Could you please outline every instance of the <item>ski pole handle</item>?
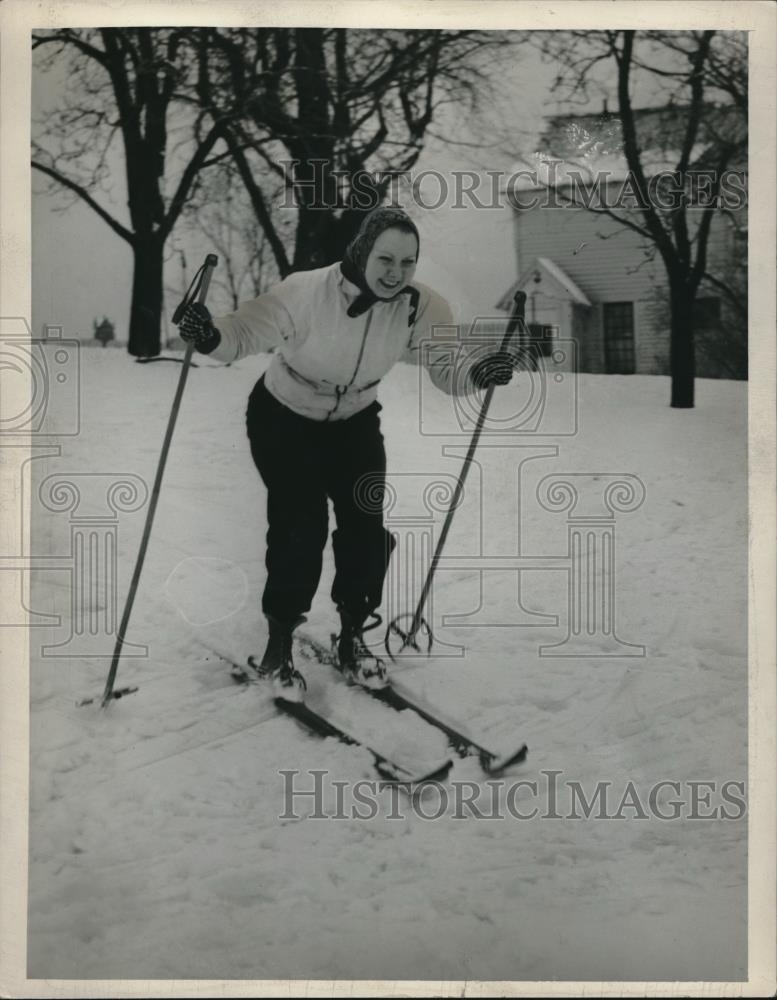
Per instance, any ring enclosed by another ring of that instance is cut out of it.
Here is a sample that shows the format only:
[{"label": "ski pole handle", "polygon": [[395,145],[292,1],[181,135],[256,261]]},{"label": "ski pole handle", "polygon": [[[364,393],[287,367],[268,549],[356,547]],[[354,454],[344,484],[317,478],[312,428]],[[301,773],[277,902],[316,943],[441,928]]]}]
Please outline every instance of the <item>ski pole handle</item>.
[{"label": "ski pole handle", "polygon": [[213,273],[218,262],[218,258],[215,254],[209,253],[206,257],[203,267],[203,272],[202,277],[196,298],[198,302],[204,304],[208,293],[211,280]]},{"label": "ski pole handle", "polygon": [[[204,305],[208,292],[213,272],[219,260],[215,254],[208,254],[203,265],[200,280],[193,300]],[[196,346],[194,341],[189,341],[186,347],[182,377],[183,383]],[[174,322],[182,316],[187,304],[185,298],[172,318]],[[183,387],[179,382],[179,388],[181,392]]]},{"label": "ski pole handle", "polygon": [[203,264],[196,273],[182,300],[173,312],[172,323],[178,327],[188,306],[193,300],[203,304],[209,288],[211,276],[218,262],[218,258],[213,254],[208,254]]},{"label": "ski pole handle", "polygon": [[524,322],[525,316],[525,306],[527,297],[527,293],[523,291],[517,291],[514,296],[514,307],[500,347],[500,352],[505,352],[508,348],[513,335],[518,326]]}]

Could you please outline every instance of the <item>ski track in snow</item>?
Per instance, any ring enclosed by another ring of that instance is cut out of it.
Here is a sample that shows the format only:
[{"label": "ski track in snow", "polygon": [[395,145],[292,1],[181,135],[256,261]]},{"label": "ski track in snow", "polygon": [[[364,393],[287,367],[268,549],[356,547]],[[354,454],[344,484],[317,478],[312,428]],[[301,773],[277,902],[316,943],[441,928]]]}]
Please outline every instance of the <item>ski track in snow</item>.
[{"label": "ski track in snow", "polygon": [[[335,781],[375,778],[367,752],[316,739],[275,713],[263,685],[236,686],[218,651],[239,660],[262,649],[265,633],[258,603],[264,579],[264,492],[250,459],[243,426],[245,402],[263,362],[252,358],[228,368],[201,364],[187,385],[128,639],[148,646],[148,657],[123,657],[116,686],[139,683],[139,692],[110,706],[75,708],[77,699],[103,692],[107,660],[31,660],[29,975],[34,978],[421,979],[738,979],[746,970],[746,820],[568,819],[422,819],[407,808],[391,819],[391,794],[380,792],[380,814],[371,820],[313,818],[310,799],[295,800],[297,819],[285,818],[282,769],[297,769],[301,786],[312,787],[310,770],[326,768],[324,812],[335,812]],[[700,381],[695,411],[671,411],[664,378],[580,376],[580,431],[575,438],[541,439],[560,448],[559,458],[527,464],[527,487],[550,471],[621,471],[639,474],[648,493],[641,509],[618,520],[617,624],[620,637],[647,646],[646,658],[540,658],[537,646],[563,640],[564,628],[458,628],[445,634],[466,648],[466,656],[404,662],[395,668],[404,685],[498,753],[527,741],[530,757],[504,777],[538,783],[540,795],[518,792],[521,809],[547,808],[545,772],[560,771],[591,794],[599,781],[611,781],[616,803],[629,780],[645,794],[656,781],[746,781],[746,384]],[[64,459],[36,461],[37,482],[53,470],[135,473],[151,484],[179,369],[171,365],[134,365],[118,352],[83,351],[83,432],[65,447]],[[343,684],[331,668],[300,656],[313,704],[387,755],[416,764],[448,754],[445,736],[410,713],[395,713]],[[401,365],[386,380],[380,392],[390,469],[457,472],[460,460],[440,459],[440,439],[417,434],[417,375]],[[566,522],[522,503],[527,553],[565,551]],[[525,573],[523,597],[530,609],[554,615],[564,606],[565,574]],[[120,523],[119,604],[124,604],[146,508]],[[66,636],[70,595],[54,573],[33,580],[33,608],[61,615]],[[465,611],[477,601],[470,574],[441,573],[436,598],[446,611]],[[328,548],[323,581],[304,630],[325,643],[336,622],[328,597],[333,569]],[[67,552],[68,519],[49,514],[34,521],[34,551]],[[450,551],[472,552],[475,526],[465,501],[450,532]],[[506,539],[515,531],[515,497],[508,492],[501,507],[490,504]],[[457,760],[451,777],[486,784],[475,759]],[[515,606],[514,586],[499,591],[505,615]]]}]

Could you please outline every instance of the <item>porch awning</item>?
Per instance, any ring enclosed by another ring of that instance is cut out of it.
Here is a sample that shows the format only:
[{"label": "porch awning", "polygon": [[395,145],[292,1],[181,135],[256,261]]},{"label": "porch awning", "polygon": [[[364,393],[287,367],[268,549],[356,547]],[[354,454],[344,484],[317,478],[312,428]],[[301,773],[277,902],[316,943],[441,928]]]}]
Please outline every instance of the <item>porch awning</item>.
[{"label": "porch awning", "polygon": [[504,294],[496,304],[496,308],[509,312],[512,308],[514,296],[517,291],[522,290],[529,292],[535,283],[534,278],[537,271],[548,276],[556,287],[561,295],[574,302],[583,306],[590,307],[592,303],[576,282],[555,262],[551,259],[546,257],[537,257],[532,265],[523,272]]}]

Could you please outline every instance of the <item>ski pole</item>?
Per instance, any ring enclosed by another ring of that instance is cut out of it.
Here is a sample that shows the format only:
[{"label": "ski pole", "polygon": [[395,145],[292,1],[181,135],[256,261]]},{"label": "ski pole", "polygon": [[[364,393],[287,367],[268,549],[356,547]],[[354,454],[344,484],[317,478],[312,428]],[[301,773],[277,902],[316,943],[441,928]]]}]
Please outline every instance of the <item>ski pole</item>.
[{"label": "ski pole", "polygon": [[[423,627],[429,638],[427,652],[431,649],[433,638],[430,627],[423,617],[423,613],[431,587],[433,578],[448,535],[455,511],[460,501],[468,472],[474,456],[491,403],[495,385],[491,384],[487,389],[463,465],[461,474],[458,479],[421,593],[416,609],[412,616],[407,613],[398,616],[392,620],[387,629],[385,639],[385,647],[389,656],[394,660],[395,654],[390,647],[391,634],[399,636],[401,643],[398,654],[408,647],[418,650],[416,639],[419,630]],[[514,296],[514,308],[499,349],[499,353],[506,353],[516,328],[524,322],[526,293],[518,290]],[[410,625],[406,633],[400,626],[400,622],[411,616]]]},{"label": "ski pole", "polygon": [[[101,704],[104,709],[114,696],[114,685],[122,649],[142,571],[161,487],[165,467],[195,345],[189,342],[186,349],[184,360],[169,418],[157,468],[139,549],[114,649],[111,663]],[[195,278],[183,301],[174,313],[173,322],[178,323],[186,307],[193,299],[203,304],[206,299],[213,271],[218,263],[216,255],[208,253],[199,273],[199,283],[190,298],[190,293],[198,278]]]}]

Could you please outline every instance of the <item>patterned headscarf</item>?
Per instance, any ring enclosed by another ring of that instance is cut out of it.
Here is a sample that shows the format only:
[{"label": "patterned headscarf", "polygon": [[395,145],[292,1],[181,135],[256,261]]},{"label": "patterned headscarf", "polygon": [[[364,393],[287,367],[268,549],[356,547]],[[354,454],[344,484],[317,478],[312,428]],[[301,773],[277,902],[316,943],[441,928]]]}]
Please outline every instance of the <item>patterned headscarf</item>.
[{"label": "patterned headscarf", "polygon": [[[402,209],[385,207],[373,210],[364,218],[357,234],[346,249],[341,265],[342,274],[360,289],[360,294],[348,309],[348,316],[355,317],[361,315],[379,299],[368,286],[364,274],[367,261],[377,239],[386,229],[397,228],[415,235],[420,250],[420,238],[416,226]],[[411,286],[406,286],[397,292],[397,296],[412,291]]]}]

